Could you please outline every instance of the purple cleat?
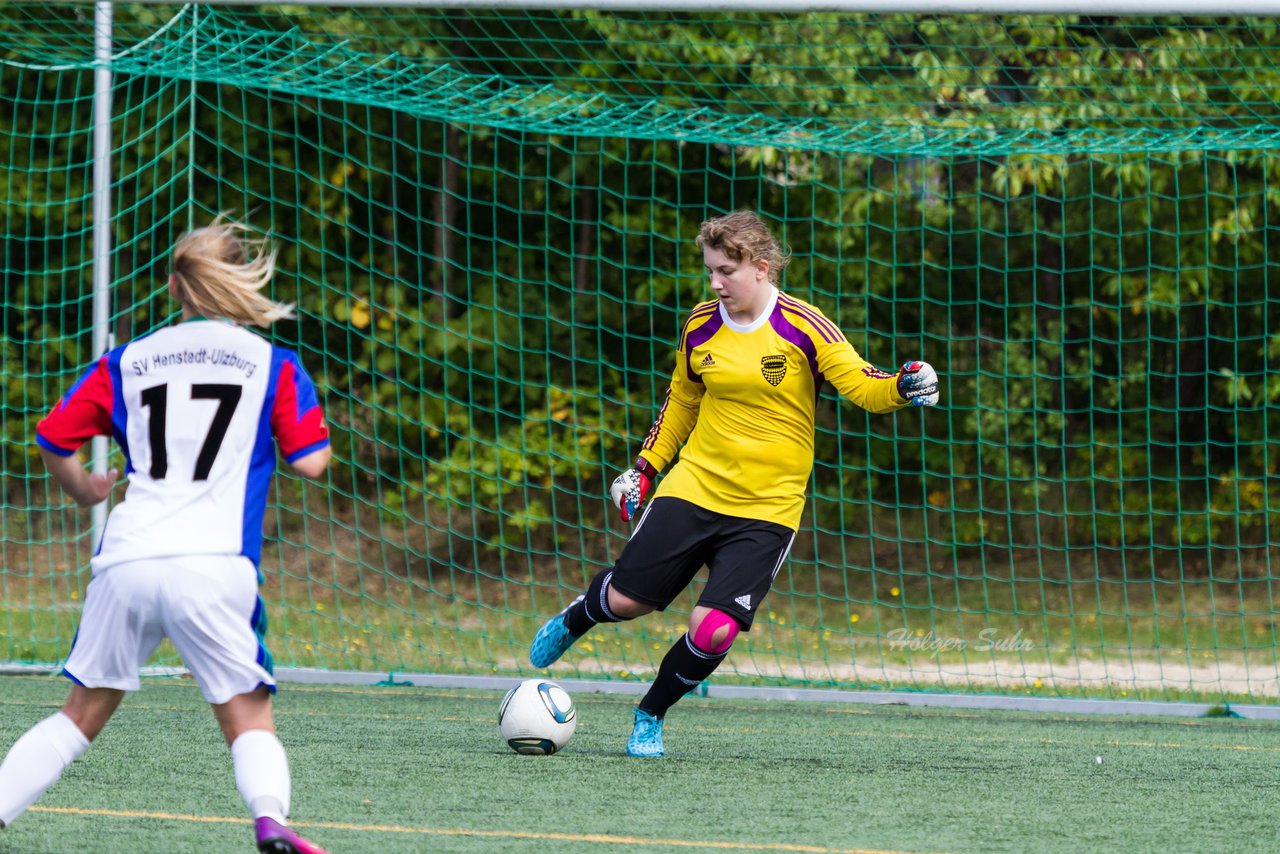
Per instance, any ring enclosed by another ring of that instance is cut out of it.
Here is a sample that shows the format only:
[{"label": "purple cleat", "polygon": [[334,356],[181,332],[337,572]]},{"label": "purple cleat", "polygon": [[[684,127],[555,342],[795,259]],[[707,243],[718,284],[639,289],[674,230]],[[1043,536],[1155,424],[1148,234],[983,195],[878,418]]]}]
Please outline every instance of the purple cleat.
[{"label": "purple cleat", "polygon": [[298,835],[287,826],[272,819],[264,817],[255,820],[257,847],[260,854],[328,854],[325,850]]}]

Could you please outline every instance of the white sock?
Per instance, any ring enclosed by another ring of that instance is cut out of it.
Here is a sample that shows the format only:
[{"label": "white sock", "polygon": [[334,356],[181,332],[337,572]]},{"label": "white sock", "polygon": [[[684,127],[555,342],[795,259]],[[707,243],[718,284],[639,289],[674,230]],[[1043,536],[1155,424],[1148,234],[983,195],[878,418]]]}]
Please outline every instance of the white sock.
[{"label": "white sock", "polygon": [[289,811],[291,790],[291,779],[286,755],[282,744],[273,733],[263,730],[250,730],[239,735],[231,745],[231,749],[237,786],[253,818],[271,818],[283,824]]},{"label": "white sock", "polygon": [[0,822],[9,825],[53,785],[64,771],[89,745],[89,741],[70,718],[59,712],[40,722],[29,730],[12,746],[0,767]]}]

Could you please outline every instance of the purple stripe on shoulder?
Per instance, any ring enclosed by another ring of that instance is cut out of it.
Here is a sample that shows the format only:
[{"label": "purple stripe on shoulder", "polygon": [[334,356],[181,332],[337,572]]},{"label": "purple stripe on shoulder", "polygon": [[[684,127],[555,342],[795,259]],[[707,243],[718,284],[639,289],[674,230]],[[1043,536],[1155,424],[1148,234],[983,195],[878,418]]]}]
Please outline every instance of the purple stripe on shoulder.
[{"label": "purple stripe on shoulder", "polygon": [[807,358],[811,372],[815,380],[815,392],[823,384],[823,377],[818,366],[816,348],[811,338],[788,320],[783,313],[781,302],[775,306],[769,317],[770,325],[776,334],[780,337],[798,347]]},{"label": "purple stripe on shoulder", "polygon": [[837,343],[841,338],[837,335],[833,335],[829,328],[825,326],[816,318],[796,306],[784,306],[785,310],[796,316],[804,319],[821,337],[825,343]]},{"label": "purple stripe on shoulder", "polygon": [[718,302],[694,309],[687,318],[681,329],[679,343],[683,344],[692,324],[699,319],[708,316],[709,314],[718,310]]},{"label": "purple stripe on shoulder", "polygon": [[791,298],[783,299],[786,308],[804,318],[815,327],[828,343],[838,342],[844,339],[844,335],[836,325],[814,308]]},{"label": "purple stripe on shoulder", "polygon": [[692,362],[692,353],[695,348],[710,339],[723,326],[723,318],[716,305],[715,310],[701,326],[688,332],[685,341],[686,370],[690,381],[702,383],[701,377],[693,371]]},{"label": "purple stripe on shoulder", "polygon": [[809,321],[819,332],[827,343],[835,343],[844,339],[843,334],[835,324],[812,308],[792,298],[780,295],[779,302],[792,311]]}]

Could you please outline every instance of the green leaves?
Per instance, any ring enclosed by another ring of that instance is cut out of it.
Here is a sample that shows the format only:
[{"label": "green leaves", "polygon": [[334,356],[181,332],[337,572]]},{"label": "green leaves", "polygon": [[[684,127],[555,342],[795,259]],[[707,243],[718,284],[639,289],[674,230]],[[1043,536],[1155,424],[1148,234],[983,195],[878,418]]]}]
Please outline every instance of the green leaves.
[{"label": "green leaves", "polygon": [[[589,518],[604,467],[633,453],[660,403],[680,322],[708,294],[694,236],[703,218],[736,208],[759,209],[794,253],[784,287],[823,308],[868,359],[886,368],[923,354],[943,376],[943,407],[879,420],[824,404],[816,492],[857,496],[862,508],[925,506],[913,496],[948,496],[936,542],[1036,547],[1052,528],[1065,540],[1155,548],[1180,543],[1180,515],[1208,513],[1207,483],[1221,470],[1258,478],[1274,456],[1266,413],[1280,398],[1273,292],[1280,198],[1273,127],[1280,121],[1280,30],[1274,22],[963,16],[352,9],[320,15],[303,6],[253,11],[212,5],[174,20],[140,6],[121,13],[115,99],[114,334],[127,341],[173,316],[163,285],[166,248],[187,225],[228,209],[269,231],[282,250],[274,297],[299,304],[302,320],[273,330],[316,371],[356,496],[397,515],[423,500],[506,549],[555,538],[566,501]],[[74,7],[9,4],[0,18],[0,52],[18,62],[0,68],[0,186],[6,187],[4,436],[22,438],[89,354],[91,47]],[[1274,504],[1244,502],[1236,523],[1244,534],[1269,531]],[[838,509],[833,531],[869,537],[871,514]],[[1134,524],[1133,495],[1170,510]],[[46,54],[69,59],[79,70],[39,72]]]}]

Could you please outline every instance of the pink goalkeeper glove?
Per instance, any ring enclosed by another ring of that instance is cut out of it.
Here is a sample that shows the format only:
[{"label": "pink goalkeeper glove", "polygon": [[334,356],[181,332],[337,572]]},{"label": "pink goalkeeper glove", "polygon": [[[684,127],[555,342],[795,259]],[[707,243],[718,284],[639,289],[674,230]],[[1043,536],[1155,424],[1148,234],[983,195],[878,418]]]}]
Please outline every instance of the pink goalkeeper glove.
[{"label": "pink goalkeeper glove", "polygon": [[623,521],[629,521],[634,517],[649,495],[658,472],[654,466],[643,458],[638,457],[632,467],[617,477],[610,486],[610,495],[613,502],[619,510]]}]

